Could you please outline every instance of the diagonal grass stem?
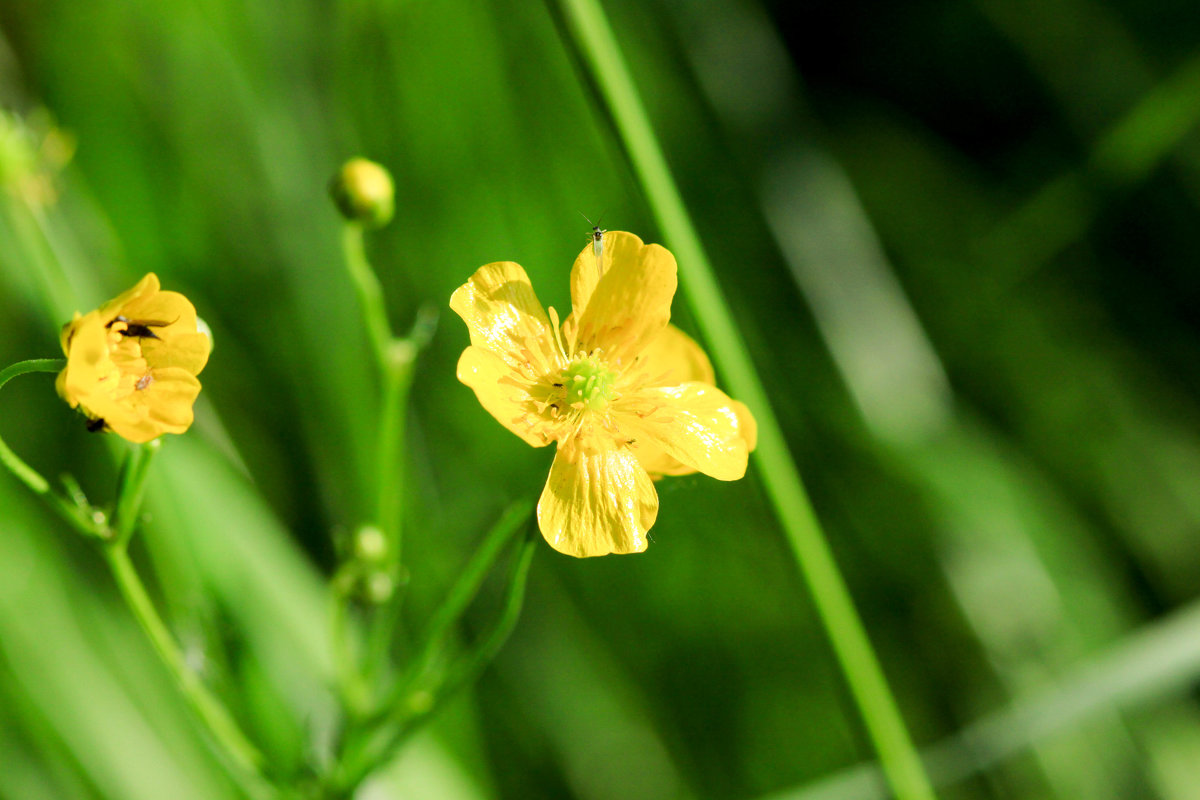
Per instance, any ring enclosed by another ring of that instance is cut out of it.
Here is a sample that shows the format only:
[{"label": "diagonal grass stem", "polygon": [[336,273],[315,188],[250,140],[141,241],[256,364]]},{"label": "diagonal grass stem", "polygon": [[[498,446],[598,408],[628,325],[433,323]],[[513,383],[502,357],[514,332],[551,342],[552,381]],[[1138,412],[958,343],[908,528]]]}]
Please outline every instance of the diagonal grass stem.
[{"label": "diagonal grass stem", "polygon": [[761,479],[804,578],[892,790],[900,800],[929,800],[935,796],[921,760],[910,738],[863,625],[819,523],[749,353],[716,280],[605,15],[597,0],[557,0],[567,38],[601,97],[664,236],[678,257],[680,282],[716,364],[734,394],[749,406],[759,422],[759,439],[755,457]]}]

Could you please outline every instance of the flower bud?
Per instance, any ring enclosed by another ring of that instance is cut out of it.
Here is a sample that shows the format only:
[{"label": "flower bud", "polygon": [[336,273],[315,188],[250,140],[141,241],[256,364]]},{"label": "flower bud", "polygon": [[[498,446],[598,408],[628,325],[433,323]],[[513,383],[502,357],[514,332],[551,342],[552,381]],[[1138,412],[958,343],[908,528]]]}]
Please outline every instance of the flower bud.
[{"label": "flower bud", "polygon": [[348,160],[330,182],[330,191],[333,201],[346,219],[373,228],[381,227],[390,221],[394,212],[394,185],[390,173],[381,165],[363,158]]},{"label": "flower bud", "polygon": [[395,589],[395,583],[391,576],[383,572],[375,572],[368,576],[364,587],[366,599],[377,605],[387,602],[391,597]]},{"label": "flower bud", "polygon": [[357,530],[354,537],[354,547],[355,555],[359,560],[369,563],[381,563],[386,556],[388,547],[386,538],[382,530],[372,525],[366,525]]}]

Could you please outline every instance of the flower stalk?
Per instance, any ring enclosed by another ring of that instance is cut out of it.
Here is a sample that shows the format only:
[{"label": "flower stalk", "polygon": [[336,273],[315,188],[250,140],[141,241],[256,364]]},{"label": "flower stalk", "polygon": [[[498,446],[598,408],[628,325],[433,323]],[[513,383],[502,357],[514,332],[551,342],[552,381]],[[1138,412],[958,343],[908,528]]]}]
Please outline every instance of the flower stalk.
[{"label": "flower stalk", "polygon": [[567,36],[597,89],[666,239],[672,244],[680,263],[680,281],[717,365],[732,389],[754,412],[760,425],[756,459],[762,481],[808,587],[891,788],[899,800],[930,800],[936,795],[905,726],[873,648],[817,518],[764,389],[699,240],[599,0],[558,0]]},{"label": "flower stalk", "polygon": [[[0,440],[0,461],[19,479],[38,495],[48,495],[51,491],[50,485],[44,477],[14,453],[7,444]],[[0,387],[4,386],[9,380],[20,375],[41,372],[58,373],[66,363],[63,359],[33,359],[14,363],[0,372]]]},{"label": "flower stalk", "polygon": [[337,769],[329,778],[334,796],[347,796],[377,766],[388,761],[405,741],[462,689],[475,680],[495,657],[513,631],[520,616],[530,568],[538,542],[534,525],[526,525],[526,535],[512,561],[501,608],[485,633],[447,669],[433,667],[437,655],[445,645],[453,624],[464,612],[504,546],[531,516],[530,503],[512,505],[487,535],[431,624],[419,652],[402,679],[395,684],[381,715],[347,741]]},{"label": "flower stalk", "polygon": [[[74,479],[69,477],[65,479],[70,496],[64,497],[55,491],[44,477],[23,460],[0,438],[0,462],[80,533],[90,538],[105,539],[112,535],[105,514],[89,505]],[[19,375],[35,373],[58,373],[66,364],[65,359],[33,359],[16,363],[0,371],[0,387]]]},{"label": "flower stalk", "polygon": [[366,256],[363,225],[355,221],[348,221],[343,224],[342,245],[345,263],[360,304],[375,360],[381,375],[392,373],[389,351],[393,336],[387,313],[382,287]]},{"label": "flower stalk", "polygon": [[[73,478],[64,478],[70,497],[65,497],[54,491],[46,479],[21,459],[0,438],[0,462],[80,532],[101,543],[103,553],[120,593],[164,665],[226,760],[231,772],[251,797],[265,799],[277,796],[261,775],[264,758],[242,732],[228,711],[188,666],[183,655],[154,606],[128,554],[128,546],[136,526],[151,462],[161,443],[156,439],[130,449],[121,470],[114,513],[111,518],[90,504]],[[35,359],[17,363],[0,372],[0,387],[18,375],[38,372],[56,373],[66,365],[64,359]]]},{"label": "flower stalk", "polygon": [[402,707],[402,698],[420,678],[430,670],[439,654],[445,649],[455,625],[476,595],[503,549],[522,525],[530,519],[534,505],[528,501],[512,504],[489,531],[464,568],[446,598],[430,620],[419,647],[407,666],[404,676],[394,685],[383,705],[384,710]]},{"label": "flower stalk", "polygon": [[266,760],[245,735],[225,707],[208,689],[199,677],[188,665],[176,642],[155,608],[129,556],[127,543],[115,540],[105,545],[104,554],[120,593],[162,662],[167,668],[187,702],[225,758],[232,774],[253,798],[275,798],[276,793],[261,775]]},{"label": "flower stalk", "polygon": [[230,773],[250,796],[259,800],[265,800],[279,796],[263,776],[265,758],[243,732],[227,709],[189,665],[173,636],[154,605],[128,553],[129,544],[136,526],[145,492],[145,483],[155,455],[161,448],[160,440],[156,439],[129,449],[121,469],[114,512],[103,548],[105,558],[120,593],[157,654],[225,761]]},{"label": "flower stalk", "polygon": [[127,455],[118,480],[117,501],[110,524],[113,533],[112,544],[122,547],[127,545],[136,527],[137,519],[144,495],[145,482],[154,456],[161,448],[161,439],[154,439],[149,442],[132,448]]}]

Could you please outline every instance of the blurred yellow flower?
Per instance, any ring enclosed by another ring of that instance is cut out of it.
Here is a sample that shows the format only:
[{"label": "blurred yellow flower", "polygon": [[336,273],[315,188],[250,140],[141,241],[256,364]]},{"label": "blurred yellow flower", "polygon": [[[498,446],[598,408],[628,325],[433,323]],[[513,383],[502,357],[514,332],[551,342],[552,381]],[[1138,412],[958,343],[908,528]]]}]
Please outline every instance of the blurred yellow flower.
[{"label": "blurred yellow flower", "polygon": [[451,307],[467,324],[472,341],[458,363],[458,379],[473,389],[482,405],[503,425],[535,448],[557,442],[557,452],[538,506],[539,527],[554,549],[578,557],[643,551],[659,508],[653,478],[699,471],[724,481],[743,477],[756,435],[755,422],[748,409],[713,386],[714,374],[706,355],[692,339],[669,323],[671,302],[677,286],[676,263],[670,252],[627,232],[606,232],[600,249],[589,243],[576,259],[571,276],[572,313],[562,325],[554,308],[544,311],[523,268],[509,261],[485,265],[452,295]]},{"label": "blurred yellow flower", "polygon": [[86,315],[75,314],[73,321],[65,325],[60,338],[68,363],[55,382],[59,395],[73,407],[78,407],[90,418],[89,430],[110,430],[133,442],[146,442],[164,433],[184,433],[193,421],[192,407],[201,387],[196,377],[205,366],[211,350],[210,338],[198,330],[195,308],[181,293],[160,291],[159,279],[151,272],[133,288]]}]

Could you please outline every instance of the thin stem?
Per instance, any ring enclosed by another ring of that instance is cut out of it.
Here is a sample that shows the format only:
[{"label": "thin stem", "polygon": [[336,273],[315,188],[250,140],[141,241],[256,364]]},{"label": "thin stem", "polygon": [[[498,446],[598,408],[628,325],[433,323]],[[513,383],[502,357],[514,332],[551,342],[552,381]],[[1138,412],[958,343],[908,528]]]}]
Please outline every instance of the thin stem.
[{"label": "thin stem", "polygon": [[[65,498],[53,490],[47,480],[25,462],[0,438],[0,462],[79,532],[89,537],[108,538],[111,533],[103,514],[74,498]],[[34,359],[16,363],[0,371],[0,388],[16,376],[35,372],[48,373],[59,372],[67,362],[62,359]]]},{"label": "thin stem", "polygon": [[[405,476],[400,452],[405,433],[405,412],[418,347],[412,341],[394,338],[387,314],[382,288],[365,252],[363,225],[348,221],[343,228],[343,250],[346,266],[359,299],[374,354],[381,387],[381,395],[374,475],[374,505],[371,510],[371,521],[383,532],[387,544],[386,569],[395,587],[390,597],[369,616],[365,662],[359,669],[353,661],[353,654],[343,648],[343,687],[352,692],[351,699],[365,703],[367,687],[384,668],[399,613],[403,570],[401,561],[403,540],[401,505]],[[348,608],[334,612],[341,625],[341,645],[348,645]],[[346,599],[335,596],[334,602],[347,603]]]},{"label": "thin stem", "polygon": [[807,585],[892,789],[900,800],[928,800],[935,796],[919,756],[909,736],[868,637],[815,514],[747,348],[735,324],[683,202],[606,17],[597,0],[557,0],[570,38],[600,93],[664,235],[679,259],[680,281],[717,366],[734,394],[749,406],[758,420],[759,438],[755,455],[759,474]]},{"label": "thin stem", "polygon": [[[503,605],[491,632],[485,636],[467,657],[462,660],[443,682],[438,698],[444,699],[475,680],[500,651],[517,624],[523,605],[528,573],[540,539],[532,534],[527,536],[514,560],[513,567]],[[425,716],[430,716],[437,710],[435,705]]]},{"label": "thin stem", "polygon": [[[11,472],[36,493],[43,495],[50,492],[50,485],[45,478],[16,455],[4,442],[0,439],[0,460]],[[64,368],[66,363],[64,359],[34,359],[15,363],[0,372],[0,389],[13,378],[23,374],[42,372],[57,372]]]},{"label": "thin stem", "polygon": [[129,556],[125,545],[114,543],[104,548],[105,556],[121,594],[162,661],[166,665],[192,709],[205,725],[208,731],[235,768],[234,773],[248,785],[256,796],[269,797],[275,793],[265,783],[261,771],[265,762],[263,756],[246,737],[227,710],[209,691],[196,674],[189,668],[183,655],[154,606]]},{"label": "thin stem", "polygon": [[503,548],[532,514],[532,503],[524,501],[510,506],[490,530],[461,573],[446,599],[431,618],[419,649],[405,671],[404,677],[394,685],[383,705],[389,711],[395,709],[416,680],[426,672],[445,647],[456,623],[476,595]]},{"label": "thin stem", "polygon": [[368,691],[362,676],[357,668],[357,648],[351,637],[351,631],[349,623],[350,603],[347,597],[334,588],[329,597],[329,618],[333,661],[343,704],[353,716],[358,717],[366,710],[368,701]]},{"label": "thin stem", "polygon": [[401,560],[402,537],[399,499],[403,496],[405,475],[402,459],[398,458],[405,435],[405,414],[417,351],[416,347],[408,340],[395,340],[390,343],[384,381],[381,409],[377,457],[377,476],[375,520],[388,539],[390,563],[398,570]]},{"label": "thin stem", "polygon": [[155,439],[130,450],[122,469],[118,483],[117,500],[111,524],[114,536],[114,544],[124,547],[128,543],[136,526],[137,517],[144,497],[145,483],[153,457],[161,448],[161,439]]},{"label": "thin stem", "polygon": [[191,668],[154,606],[128,554],[128,545],[139,515],[150,465],[161,444],[157,439],[129,450],[121,471],[112,525],[112,538],[104,547],[105,556],[121,594],[164,664],[172,674],[189,704],[233,766],[233,774],[240,780],[250,782],[248,786],[257,795],[267,796],[267,785],[262,776],[264,757],[245,736],[226,708],[207,688]]},{"label": "thin stem", "polygon": [[496,656],[513,631],[520,617],[530,568],[539,540],[532,526],[513,561],[501,610],[491,627],[459,662],[443,676],[435,677],[432,686],[421,686],[421,679],[431,676],[418,673],[398,685],[404,690],[398,697],[387,719],[369,732],[365,740],[345,756],[338,786],[343,792],[350,792],[373,770],[390,759],[409,736],[435,715],[459,691],[473,682]]},{"label": "thin stem", "polygon": [[363,310],[374,355],[381,375],[389,373],[389,345],[393,338],[387,315],[382,288],[366,257],[364,245],[363,228],[359,223],[348,222],[343,225],[342,243],[345,262]]}]

